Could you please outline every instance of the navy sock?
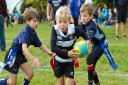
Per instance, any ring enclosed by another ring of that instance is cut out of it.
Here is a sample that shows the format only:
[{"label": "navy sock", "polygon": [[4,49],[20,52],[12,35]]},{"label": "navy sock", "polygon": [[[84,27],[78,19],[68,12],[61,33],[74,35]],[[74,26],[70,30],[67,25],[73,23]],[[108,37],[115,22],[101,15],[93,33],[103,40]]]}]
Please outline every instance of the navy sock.
[{"label": "navy sock", "polygon": [[4,79],[0,79],[0,85],[7,85],[7,78],[2,78]]},{"label": "navy sock", "polygon": [[22,85],[29,85],[30,81],[25,78]]}]

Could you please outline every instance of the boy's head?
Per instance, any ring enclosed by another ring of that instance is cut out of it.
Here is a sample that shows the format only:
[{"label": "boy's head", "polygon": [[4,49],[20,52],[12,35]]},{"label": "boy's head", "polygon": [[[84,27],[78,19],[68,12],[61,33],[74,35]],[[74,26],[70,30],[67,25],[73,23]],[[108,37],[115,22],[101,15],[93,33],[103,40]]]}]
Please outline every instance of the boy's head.
[{"label": "boy's head", "polygon": [[38,24],[38,20],[39,14],[37,10],[31,7],[29,8],[25,11],[23,15],[24,19],[27,23],[28,25],[34,29],[36,28]]},{"label": "boy's head", "polygon": [[60,29],[64,32],[68,29],[67,28],[71,21],[71,15],[69,10],[67,6],[61,6],[56,12],[56,22]]},{"label": "boy's head", "polygon": [[92,18],[93,14],[93,10],[91,6],[87,4],[83,4],[80,10],[80,14],[82,23],[85,24],[89,22]]}]

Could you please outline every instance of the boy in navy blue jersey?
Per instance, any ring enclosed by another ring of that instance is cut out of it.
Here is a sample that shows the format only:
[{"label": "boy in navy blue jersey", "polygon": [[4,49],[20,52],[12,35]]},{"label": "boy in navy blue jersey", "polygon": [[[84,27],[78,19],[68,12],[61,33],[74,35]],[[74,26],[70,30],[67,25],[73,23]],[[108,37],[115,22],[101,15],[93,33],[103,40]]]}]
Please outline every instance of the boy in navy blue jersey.
[{"label": "boy in navy blue jersey", "polygon": [[[100,80],[99,82],[98,76],[95,70],[96,64],[98,60],[99,60],[103,53],[105,53],[105,54],[108,59],[110,63],[111,64],[112,64],[113,69],[116,69],[117,67],[115,64],[113,59],[107,48],[109,48],[106,46],[108,46],[107,44],[105,35],[98,25],[93,21],[92,22],[93,13],[93,9],[87,4],[86,6],[85,4],[83,5],[82,6],[80,10],[80,15],[82,24],[81,25],[82,30],[85,32],[86,36],[88,39],[88,41],[87,41],[90,47],[90,43],[94,44],[92,46],[92,48],[91,53],[87,56],[86,60],[88,73],[88,85],[93,85],[93,81],[95,84],[96,85],[100,85]],[[111,59],[108,58],[110,58],[111,56]],[[105,49],[107,50],[104,50]]]},{"label": "boy in navy blue jersey", "polygon": [[33,74],[32,70],[30,66],[27,62],[27,58],[26,60],[25,56],[29,58],[32,61],[36,68],[39,68],[40,67],[40,63],[38,58],[35,58],[35,56],[31,54],[31,53],[28,49],[28,47],[31,45],[35,45],[33,46],[38,47],[43,51],[51,56],[54,54],[50,51],[48,49],[45,45],[42,44],[36,33],[35,29],[37,28],[38,22],[38,14],[37,10],[33,9],[35,8],[30,8],[24,13],[24,17],[26,21],[26,26],[24,28],[14,40],[11,47],[8,51],[5,58],[4,63],[7,65],[3,68],[6,70],[11,74],[11,78],[9,79],[5,78],[0,80],[0,85],[16,85],[17,80],[17,76],[19,69],[19,67],[23,70],[26,75],[26,77],[25,77],[22,85],[28,85],[33,76]]}]

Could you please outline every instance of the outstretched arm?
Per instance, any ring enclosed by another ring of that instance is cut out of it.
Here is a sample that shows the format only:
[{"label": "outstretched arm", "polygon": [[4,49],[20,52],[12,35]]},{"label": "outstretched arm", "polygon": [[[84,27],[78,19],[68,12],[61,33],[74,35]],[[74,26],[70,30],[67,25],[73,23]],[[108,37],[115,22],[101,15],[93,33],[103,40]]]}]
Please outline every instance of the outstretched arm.
[{"label": "outstretched arm", "polygon": [[51,56],[53,55],[53,51],[52,53],[46,46],[42,44],[39,48],[44,52]]},{"label": "outstretched arm", "polygon": [[31,61],[32,59],[32,61],[36,68],[39,68],[40,66],[39,58],[35,58],[31,53],[27,47],[27,44],[23,43],[22,46],[23,54],[29,58]]}]

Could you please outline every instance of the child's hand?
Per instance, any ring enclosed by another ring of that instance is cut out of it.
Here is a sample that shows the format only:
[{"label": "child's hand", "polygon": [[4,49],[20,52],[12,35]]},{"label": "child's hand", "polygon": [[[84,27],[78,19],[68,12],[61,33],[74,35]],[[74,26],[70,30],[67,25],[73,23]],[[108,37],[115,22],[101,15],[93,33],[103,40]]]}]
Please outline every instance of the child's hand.
[{"label": "child's hand", "polygon": [[56,56],[55,55],[55,53],[51,52],[49,53],[48,54],[52,57]]},{"label": "child's hand", "polygon": [[73,58],[74,57],[78,57],[78,53],[74,52],[76,51],[71,50],[69,51],[68,52],[68,56]]},{"label": "child's hand", "polygon": [[40,67],[40,63],[39,58],[34,58],[33,61],[33,63],[38,70]]}]

